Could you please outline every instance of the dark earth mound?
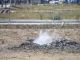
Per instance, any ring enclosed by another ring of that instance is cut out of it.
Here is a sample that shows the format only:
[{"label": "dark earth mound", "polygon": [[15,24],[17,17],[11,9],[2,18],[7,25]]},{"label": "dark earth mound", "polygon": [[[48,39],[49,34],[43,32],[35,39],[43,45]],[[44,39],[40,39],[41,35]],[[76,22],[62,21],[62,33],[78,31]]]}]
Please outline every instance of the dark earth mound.
[{"label": "dark earth mound", "polygon": [[39,45],[32,42],[35,40],[31,39],[29,40],[28,40],[25,42],[21,44],[17,47],[15,46],[11,48],[9,48],[7,49],[14,50],[21,50],[30,51],[28,50],[33,51],[42,51],[51,52],[49,51],[53,52],[55,50],[63,51],[74,52],[80,52],[80,43],[79,43],[65,39],[58,41],[60,40],[57,40],[53,42],[49,45]]}]

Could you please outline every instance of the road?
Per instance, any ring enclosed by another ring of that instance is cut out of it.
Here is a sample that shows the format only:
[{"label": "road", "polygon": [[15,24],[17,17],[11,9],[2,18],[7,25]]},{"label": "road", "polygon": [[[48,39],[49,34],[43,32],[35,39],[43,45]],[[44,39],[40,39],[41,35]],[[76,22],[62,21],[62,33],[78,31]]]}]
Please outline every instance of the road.
[{"label": "road", "polygon": [[26,19],[28,20],[24,19],[18,19],[8,20],[4,20],[0,19],[0,25],[41,25],[42,24],[43,25],[48,24],[57,25],[55,24],[60,25],[64,25],[69,24],[69,25],[73,24],[77,25],[75,24],[80,24],[80,20],[30,20]]}]

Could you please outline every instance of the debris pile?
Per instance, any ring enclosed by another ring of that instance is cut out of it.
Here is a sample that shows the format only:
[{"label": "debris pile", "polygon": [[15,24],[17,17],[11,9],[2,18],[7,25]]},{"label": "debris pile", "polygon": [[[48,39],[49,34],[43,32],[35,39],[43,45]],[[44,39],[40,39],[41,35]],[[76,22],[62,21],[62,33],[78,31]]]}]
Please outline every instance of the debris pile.
[{"label": "debris pile", "polygon": [[37,51],[35,50],[40,51],[47,51],[47,52],[51,50],[52,51],[54,51],[54,49],[62,51],[75,52],[80,52],[80,43],[79,43],[65,39],[61,40],[57,40],[53,41],[50,45],[40,45],[32,42],[35,40],[31,39],[29,40],[28,40],[25,42],[21,44],[17,47],[16,46],[8,49],[15,50],[24,50],[29,51],[27,50]]}]

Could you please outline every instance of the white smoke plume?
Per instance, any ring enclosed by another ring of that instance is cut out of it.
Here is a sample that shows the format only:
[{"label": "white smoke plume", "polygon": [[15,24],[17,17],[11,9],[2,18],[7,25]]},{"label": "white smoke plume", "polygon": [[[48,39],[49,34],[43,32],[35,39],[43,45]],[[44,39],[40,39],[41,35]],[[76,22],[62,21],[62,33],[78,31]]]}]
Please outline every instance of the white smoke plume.
[{"label": "white smoke plume", "polygon": [[43,44],[50,45],[50,43],[51,43],[56,40],[60,39],[60,38],[57,34],[53,32],[51,33],[47,30],[43,30],[45,31],[41,30],[38,37],[32,42],[40,45],[45,45]]}]

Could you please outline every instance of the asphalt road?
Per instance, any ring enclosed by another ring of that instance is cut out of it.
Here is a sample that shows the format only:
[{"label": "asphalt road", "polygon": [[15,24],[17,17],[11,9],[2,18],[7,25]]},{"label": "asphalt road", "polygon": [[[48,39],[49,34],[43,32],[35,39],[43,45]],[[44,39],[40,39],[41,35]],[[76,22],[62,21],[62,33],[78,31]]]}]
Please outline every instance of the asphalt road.
[{"label": "asphalt road", "polygon": [[0,19],[0,25],[41,25],[42,24],[43,25],[48,24],[57,25],[55,24],[60,25],[58,24],[63,25],[69,24],[69,25],[73,24],[77,25],[75,24],[80,24],[80,20],[34,20],[22,19],[15,19],[11,20],[7,19],[6,20]]}]

